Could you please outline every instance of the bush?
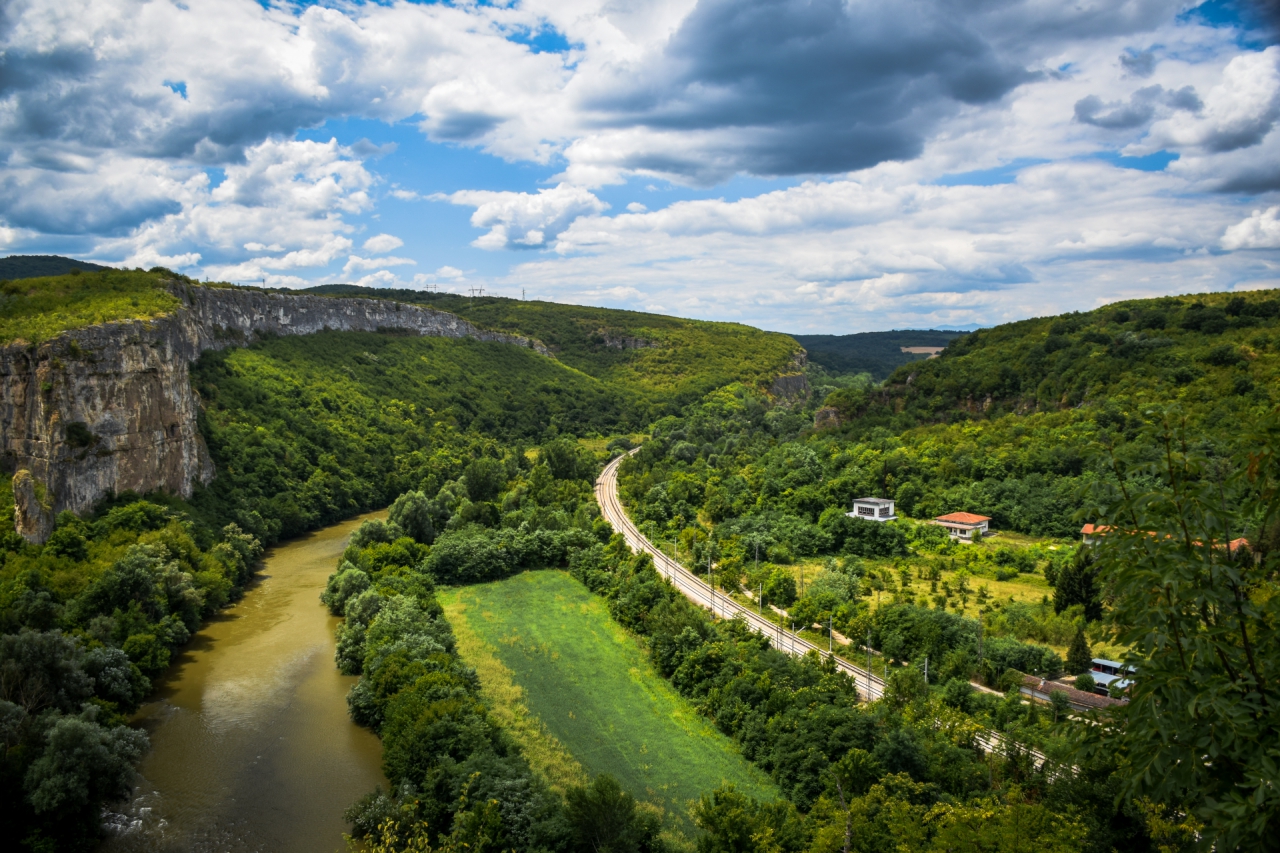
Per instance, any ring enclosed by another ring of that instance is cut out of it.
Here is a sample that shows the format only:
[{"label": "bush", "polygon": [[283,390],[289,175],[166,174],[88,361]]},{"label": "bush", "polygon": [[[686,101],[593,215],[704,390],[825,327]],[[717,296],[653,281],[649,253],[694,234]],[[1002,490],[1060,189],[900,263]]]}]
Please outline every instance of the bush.
[{"label": "bush", "polygon": [[766,603],[773,604],[782,608],[787,608],[796,601],[797,590],[795,581],[790,572],[785,569],[779,568],[772,573],[764,584],[764,598]]},{"label": "bush", "polygon": [[1074,680],[1074,685],[1076,689],[1086,692],[1095,692],[1096,686],[1096,681],[1092,675],[1086,672],[1077,676]]}]

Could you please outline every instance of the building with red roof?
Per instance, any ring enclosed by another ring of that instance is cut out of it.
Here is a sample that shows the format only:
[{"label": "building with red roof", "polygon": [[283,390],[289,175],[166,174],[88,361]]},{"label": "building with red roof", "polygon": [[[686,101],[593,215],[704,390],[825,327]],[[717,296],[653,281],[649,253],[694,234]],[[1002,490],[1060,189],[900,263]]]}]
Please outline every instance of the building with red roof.
[{"label": "building with red roof", "polygon": [[933,523],[946,528],[953,539],[966,542],[972,542],[975,533],[986,535],[989,530],[990,517],[964,512],[955,512],[945,515],[936,517]]}]

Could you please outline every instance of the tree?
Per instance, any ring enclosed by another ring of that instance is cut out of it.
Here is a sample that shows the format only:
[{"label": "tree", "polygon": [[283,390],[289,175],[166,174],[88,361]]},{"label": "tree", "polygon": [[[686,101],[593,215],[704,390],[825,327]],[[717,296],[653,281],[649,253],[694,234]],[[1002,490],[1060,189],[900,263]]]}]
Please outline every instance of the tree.
[{"label": "tree", "polygon": [[1070,645],[1066,662],[1066,668],[1069,673],[1076,674],[1088,671],[1092,668],[1092,653],[1084,633],[1083,627],[1079,627]]},{"label": "tree", "polygon": [[123,799],[130,793],[134,777],[133,764],[140,758],[149,743],[145,733],[123,726],[107,728],[98,724],[90,713],[83,716],[63,717],[55,722],[49,732],[45,752],[30,766],[24,784],[29,799],[37,814],[52,812],[76,812],[97,807],[102,803]]},{"label": "tree", "polygon": [[740,792],[731,783],[702,795],[690,811],[695,823],[702,832],[696,841],[698,853],[791,853],[805,848],[805,834],[804,825],[794,805],[784,800],[764,804]]},{"label": "tree", "polygon": [[1053,690],[1050,695],[1051,706],[1053,710],[1055,724],[1059,721],[1060,717],[1069,713],[1070,709],[1069,699],[1066,692],[1062,690]]},{"label": "tree", "polygon": [[637,803],[630,794],[622,790],[616,779],[607,774],[600,774],[587,785],[570,787],[565,794],[567,816],[572,827],[576,849],[582,853],[640,853],[652,849],[661,826],[655,814],[637,809]]},{"label": "tree", "polygon": [[1088,671],[1079,675],[1075,678],[1073,683],[1076,689],[1085,692],[1094,692],[1097,684],[1095,679]]},{"label": "tree", "polygon": [[[1101,521],[1111,529],[1093,550],[1113,603],[1108,624],[1116,642],[1133,650],[1124,659],[1137,670],[1127,703],[1114,709],[1111,725],[1082,727],[1086,755],[1115,754],[1125,795],[1184,804],[1204,825],[1204,844],[1220,850],[1271,849],[1280,830],[1280,596],[1276,595],[1278,557],[1267,534],[1280,518],[1280,420],[1273,414],[1241,444],[1249,450],[1228,463],[1188,449],[1186,424],[1174,413],[1167,413],[1148,438],[1162,452],[1160,464],[1143,468],[1141,479],[1130,479],[1122,464],[1113,460],[1118,492],[1097,494]],[[1258,550],[1229,547],[1231,542],[1246,534]],[[1154,481],[1157,487],[1139,490],[1133,484]]]},{"label": "tree", "polygon": [[431,502],[422,491],[409,491],[397,498],[390,508],[388,520],[399,527],[404,533],[419,543],[429,545],[435,540],[436,532],[432,517]]},{"label": "tree", "polygon": [[1102,618],[1102,607],[1096,577],[1097,570],[1095,564],[1098,555],[1094,548],[1080,548],[1077,552],[1075,559],[1067,563],[1059,573],[1055,589],[1054,608],[1056,613],[1061,613],[1071,606],[1078,604],[1084,606],[1085,620],[1092,622]]},{"label": "tree", "polygon": [[784,568],[776,568],[764,584],[764,598],[766,602],[773,603],[785,608],[796,601],[796,583],[790,572]]}]

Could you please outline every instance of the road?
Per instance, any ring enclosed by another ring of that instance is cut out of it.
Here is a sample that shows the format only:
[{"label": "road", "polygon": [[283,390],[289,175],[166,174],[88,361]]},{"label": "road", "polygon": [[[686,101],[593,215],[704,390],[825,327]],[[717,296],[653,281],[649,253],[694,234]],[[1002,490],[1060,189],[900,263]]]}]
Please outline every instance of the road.
[{"label": "road", "polygon": [[[595,485],[595,495],[604,517],[625,539],[632,551],[650,554],[657,571],[665,577],[685,596],[717,617],[728,619],[741,618],[750,629],[765,636],[774,647],[792,656],[802,656],[813,650],[824,658],[833,657],[837,668],[852,677],[864,699],[873,700],[881,698],[885,691],[885,682],[881,678],[830,653],[824,648],[785,629],[713,588],[660,550],[642,534],[630,518],[618,496],[617,477],[619,467],[626,456],[620,456],[605,467]],[[984,751],[1005,752],[1005,737],[999,733],[987,730],[976,738]],[[1037,767],[1046,759],[1038,751],[1028,749]]]}]

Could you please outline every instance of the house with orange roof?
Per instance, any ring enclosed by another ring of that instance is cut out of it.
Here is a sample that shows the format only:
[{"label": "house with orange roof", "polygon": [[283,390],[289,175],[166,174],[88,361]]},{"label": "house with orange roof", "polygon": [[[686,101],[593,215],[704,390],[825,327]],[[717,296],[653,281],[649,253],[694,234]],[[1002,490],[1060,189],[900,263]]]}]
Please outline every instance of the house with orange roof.
[{"label": "house with orange roof", "polygon": [[936,517],[933,523],[946,528],[953,539],[964,542],[972,542],[975,532],[985,536],[988,532],[991,519],[985,516],[964,512],[955,512],[945,515]]},{"label": "house with orange roof", "polygon": [[1099,540],[1101,536],[1105,534],[1109,527],[1105,525],[1096,525],[1091,523],[1083,524],[1081,531],[1083,544],[1090,545],[1096,544]]},{"label": "house with orange roof", "polygon": [[[1101,537],[1111,530],[1110,526],[1088,523],[1083,525],[1081,529],[1082,541],[1084,545],[1093,545],[1100,541]],[[1226,548],[1228,554],[1234,556],[1242,548],[1251,551],[1251,546],[1247,538],[1241,537],[1228,542]],[[1198,547],[1204,543],[1197,539],[1193,544]],[[1214,545],[1219,549],[1222,545]]]}]

